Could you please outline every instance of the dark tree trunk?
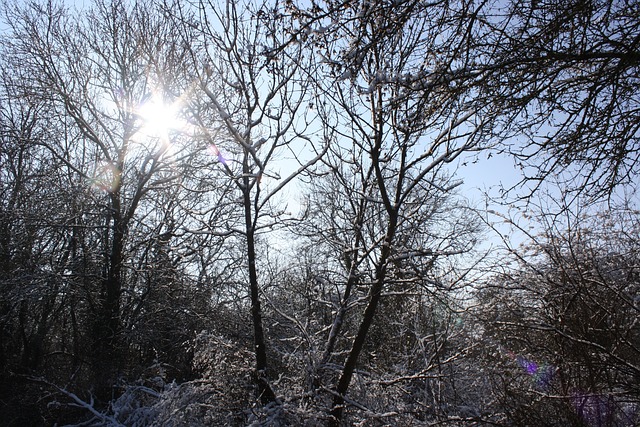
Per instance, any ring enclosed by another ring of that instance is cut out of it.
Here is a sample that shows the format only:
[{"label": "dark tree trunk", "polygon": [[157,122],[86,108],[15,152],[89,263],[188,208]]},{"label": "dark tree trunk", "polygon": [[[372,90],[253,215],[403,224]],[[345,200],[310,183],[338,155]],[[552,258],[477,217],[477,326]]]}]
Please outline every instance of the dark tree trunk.
[{"label": "dark tree trunk", "polygon": [[[387,229],[375,274],[375,280],[370,290],[369,300],[356,336],[337,385],[333,405],[330,424],[338,427],[342,421],[344,410],[345,396],[356,368],[359,356],[363,348],[370,328],[373,322],[387,276],[387,266],[391,253],[398,223],[398,208],[404,174],[400,173],[397,183],[395,201],[391,201],[385,185],[385,181],[381,171],[379,162],[382,130],[377,135],[375,148],[371,152],[378,187],[388,215]],[[374,124],[381,127],[383,122],[378,116],[378,120]]]},{"label": "dark tree trunk", "polygon": [[113,222],[111,229],[109,256],[107,263],[107,271],[102,286],[102,291],[96,321],[93,352],[95,385],[97,398],[104,401],[112,400],[111,390],[117,379],[118,371],[122,358],[120,342],[120,300],[122,288],[122,268],[124,245],[127,232],[127,225],[121,214],[119,187],[111,195],[111,218]]},{"label": "dark tree trunk", "polygon": [[387,236],[381,255],[380,263],[376,272],[376,280],[370,291],[369,301],[365,310],[362,321],[346,361],[337,386],[332,409],[330,414],[332,418],[330,425],[338,427],[343,419],[345,396],[356,368],[358,359],[366,340],[368,332],[373,322],[376,310],[380,300],[385,281],[387,268],[386,264],[389,257],[391,245],[390,245],[395,229],[395,225]]},{"label": "dark tree trunk", "polygon": [[262,318],[258,279],[256,265],[255,236],[255,226],[252,214],[251,188],[249,175],[250,173],[246,160],[243,166],[244,173],[243,186],[242,185],[246,233],[248,262],[252,320],[254,329],[254,348],[256,360],[256,366],[255,379],[258,389],[258,395],[264,405],[275,401],[276,397],[266,378],[268,365],[267,361],[266,348]]}]

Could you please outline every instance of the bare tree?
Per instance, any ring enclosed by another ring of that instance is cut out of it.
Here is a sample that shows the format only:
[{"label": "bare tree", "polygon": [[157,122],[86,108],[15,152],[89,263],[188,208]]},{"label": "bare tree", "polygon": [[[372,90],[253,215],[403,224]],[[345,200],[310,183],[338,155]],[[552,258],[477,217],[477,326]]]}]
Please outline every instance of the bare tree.
[{"label": "bare tree", "polygon": [[516,423],[534,420],[541,424],[560,420],[578,425],[593,424],[633,425],[637,421],[637,409],[640,397],[636,379],[640,368],[636,362],[640,349],[638,318],[637,211],[633,205],[623,204],[597,212],[588,204],[577,209],[568,207],[565,200],[558,203],[559,215],[546,211],[538,212],[543,231],[539,234],[529,234],[530,239],[520,247],[512,249],[512,266],[489,278],[481,288],[477,314],[482,320],[484,339],[489,344],[488,363],[495,366],[494,392],[507,418]]},{"label": "bare tree", "polygon": [[640,36],[639,5],[636,1],[548,2],[489,2],[483,8],[482,28],[483,36],[475,39],[473,67],[483,70],[484,83],[478,99],[500,109],[504,119],[504,127],[512,138],[504,149],[515,156],[526,169],[526,179],[539,183],[551,174],[567,171],[565,187],[596,196],[611,194],[616,185],[632,183],[638,171],[639,149],[639,83],[637,77],[640,64]]},{"label": "bare tree", "polygon": [[[39,143],[44,139],[61,137],[60,128],[44,120],[49,105],[46,101],[20,96],[20,75],[3,59],[1,66],[0,149],[0,329],[3,337],[0,352],[2,363],[3,386],[0,393],[7,404],[1,415],[10,423],[33,423],[37,416],[37,412],[20,410],[21,400],[32,400],[35,407],[37,392],[18,378],[18,373],[45,371],[54,378],[68,366],[75,371],[80,367],[82,327],[74,316],[81,310],[74,300],[78,299],[80,284],[71,277],[84,267],[75,257],[82,251],[80,230],[65,225],[77,224],[77,205],[83,202],[75,182],[69,176],[62,162],[52,157]],[[61,332],[61,325],[67,325]]]},{"label": "bare tree", "polygon": [[[346,395],[385,291],[412,268],[426,276],[437,257],[463,253],[471,247],[464,227],[439,240],[419,239],[433,214],[446,205],[442,202],[458,184],[447,175],[446,166],[462,154],[486,147],[484,122],[470,101],[473,93],[450,82],[456,78],[451,69],[442,65],[454,60],[456,52],[445,53],[458,40],[456,10],[417,2],[401,2],[392,6],[383,2],[345,3],[332,18],[307,20],[307,12],[299,10],[295,13],[304,29],[296,32],[313,40],[323,61],[326,78],[323,82],[322,93],[326,100],[318,107],[326,129],[335,129],[337,137],[325,162],[337,188],[327,188],[333,211],[327,213],[330,238],[339,243],[347,278],[339,310],[331,329],[323,361],[329,360],[348,307],[353,303],[351,292],[362,285],[367,289],[366,304],[337,384],[331,414],[336,425],[342,421]],[[451,39],[444,39],[438,34],[451,34]],[[442,57],[432,54],[443,51]]]},{"label": "bare tree", "polygon": [[[200,49],[190,49],[192,62],[198,71],[198,88],[225,128],[228,136],[223,141],[210,134],[209,140],[220,161],[220,168],[225,171],[236,188],[243,219],[241,226],[230,230],[244,237],[246,248],[246,262],[253,329],[258,393],[264,403],[275,402],[276,396],[267,379],[268,368],[267,347],[263,326],[256,240],[260,233],[295,219],[295,214],[287,213],[286,202],[280,200],[283,189],[317,162],[326,150],[326,142],[313,134],[314,115],[309,106],[313,101],[313,59],[301,45],[285,45],[283,41],[285,28],[268,4],[242,5],[231,2],[222,5],[204,1],[197,4]],[[194,27],[192,9],[181,9],[176,3],[168,9],[178,11],[184,30]]]},{"label": "bare tree", "polygon": [[[137,286],[133,266],[133,236],[146,228],[159,235],[176,231],[160,217],[155,224],[145,223],[155,217],[149,213],[164,207],[154,204],[155,195],[165,192],[169,183],[188,190],[197,180],[185,178],[202,158],[212,159],[204,142],[190,129],[181,132],[174,128],[166,128],[153,114],[162,115],[166,104],[173,104],[178,116],[184,108],[180,96],[192,89],[188,71],[178,65],[188,63],[187,49],[170,26],[170,22],[150,9],[116,2],[98,2],[84,17],[73,18],[65,8],[52,2],[5,8],[10,28],[4,43],[9,63],[20,72],[19,95],[46,103],[48,120],[63,131],[58,139],[41,138],[38,142],[79,181],[84,183],[82,190],[92,194],[99,212],[93,212],[93,227],[98,230],[103,269],[100,273],[100,289],[95,292],[95,375],[106,375],[99,383],[104,386],[112,380],[122,354],[123,304],[131,306],[131,297],[144,294]],[[198,187],[199,192],[214,190],[224,192],[225,186]]]}]

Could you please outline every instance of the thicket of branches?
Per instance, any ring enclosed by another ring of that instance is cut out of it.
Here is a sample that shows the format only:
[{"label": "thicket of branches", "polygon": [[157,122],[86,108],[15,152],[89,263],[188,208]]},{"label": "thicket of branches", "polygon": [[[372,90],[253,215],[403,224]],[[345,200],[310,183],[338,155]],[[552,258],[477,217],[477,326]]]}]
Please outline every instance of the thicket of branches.
[{"label": "thicket of branches", "polygon": [[[129,3],[123,0],[98,0],[80,9],[53,1],[3,2],[0,53],[0,418],[8,425],[519,425],[630,426],[640,424],[640,308],[638,214],[633,205],[640,131],[640,3],[633,1],[373,1]],[[455,167],[463,161],[482,161],[493,155],[510,155],[522,169],[522,187],[512,189],[500,202],[524,201],[519,219],[469,205]],[[505,232],[501,220],[523,237],[521,246],[482,243]],[[553,198],[540,190],[554,182]]]}]

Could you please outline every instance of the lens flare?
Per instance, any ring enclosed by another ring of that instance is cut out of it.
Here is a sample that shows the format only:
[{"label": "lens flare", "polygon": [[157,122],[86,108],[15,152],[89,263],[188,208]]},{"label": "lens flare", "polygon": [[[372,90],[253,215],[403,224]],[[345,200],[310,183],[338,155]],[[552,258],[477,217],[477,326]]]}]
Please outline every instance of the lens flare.
[{"label": "lens flare", "polygon": [[215,144],[209,144],[208,149],[209,153],[217,158],[219,162],[226,166],[228,165],[226,159]]},{"label": "lens flare", "polygon": [[120,173],[114,165],[108,162],[99,162],[96,166],[92,177],[89,178],[89,184],[92,188],[110,193],[114,191],[118,185],[120,180]]},{"label": "lens flare", "polygon": [[557,369],[555,366],[548,364],[539,364],[521,355],[516,355],[512,350],[503,350],[501,351],[505,354],[519,366],[521,367],[524,373],[531,377],[531,379],[536,388],[541,391],[548,391],[552,385],[553,380]]}]

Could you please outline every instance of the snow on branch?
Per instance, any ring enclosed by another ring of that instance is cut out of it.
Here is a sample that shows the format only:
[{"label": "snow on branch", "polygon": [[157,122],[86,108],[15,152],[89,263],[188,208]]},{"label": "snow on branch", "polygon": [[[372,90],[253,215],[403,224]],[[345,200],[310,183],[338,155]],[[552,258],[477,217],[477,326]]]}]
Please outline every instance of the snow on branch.
[{"label": "snow on branch", "polygon": [[[54,388],[61,393],[71,399],[74,403],[69,403],[69,406],[73,406],[85,409],[95,416],[95,420],[100,421],[100,426],[115,427],[126,427],[126,426],[113,417],[98,410],[94,407],[94,401],[93,396],[90,396],[90,400],[88,402],[82,399],[75,394],[41,377],[32,377],[31,380],[42,383]],[[73,427],[71,424],[65,427]]]}]

